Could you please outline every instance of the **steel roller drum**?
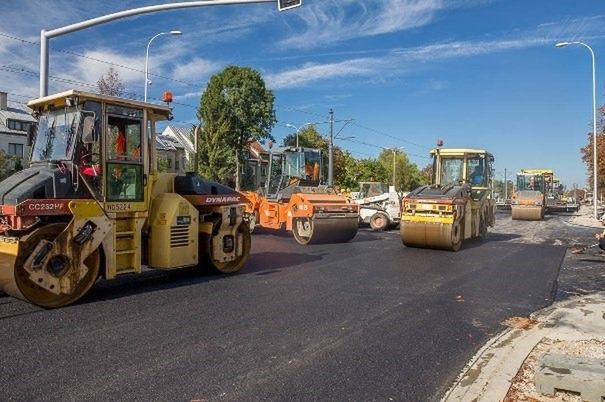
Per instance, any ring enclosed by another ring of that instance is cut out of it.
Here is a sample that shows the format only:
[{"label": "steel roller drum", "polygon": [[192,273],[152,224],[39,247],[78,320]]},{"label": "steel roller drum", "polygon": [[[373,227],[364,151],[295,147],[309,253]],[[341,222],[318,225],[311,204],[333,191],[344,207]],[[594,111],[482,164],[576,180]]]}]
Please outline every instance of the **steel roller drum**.
[{"label": "steel roller drum", "polygon": [[311,219],[306,218],[297,220],[293,223],[292,231],[296,241],[300,244],[313,244],[342,243],[347,242],[354,238],[358,230],[358,217],[356,215],[351,217],[347,217]]},{"label": "steel roller drum", "polygon": [[[30,279],[30,275],[23,267],[25,262],[41,239],[52,241],[65,227],[61,224],[50,224],[40,228],[20,239],[18,243],[11,246],[3,244],[0,251],[0,290],[12,296],[46,308],[54,308],[63,306],[73,303],[83,296],[91,288],[98,278],[100,266],[100,254],[98,250],[89,256],[85,261],[89,271],[80,281],[70,293],[55,294],[37,285]],[[55,276],[70,275],[67,265],[62,271],[57,271]],[[42,269],[51,269],[48,262]]]},{"label": "steel roller drum", "polygon": [[512,206],[512,220],[533,220],[535,221],[543,219],[543,209],[540,207],[518,207]]},{"label": "steel roller drum", "polygon": [[460,230],[460,225],[456,225],[441,223],[434,223],[418,222],[402,221],[400,224],[400,234],[403,244],[408,247],[416,247],[449,250],[456,251],[460,248],[462,241],[462,234]]}]

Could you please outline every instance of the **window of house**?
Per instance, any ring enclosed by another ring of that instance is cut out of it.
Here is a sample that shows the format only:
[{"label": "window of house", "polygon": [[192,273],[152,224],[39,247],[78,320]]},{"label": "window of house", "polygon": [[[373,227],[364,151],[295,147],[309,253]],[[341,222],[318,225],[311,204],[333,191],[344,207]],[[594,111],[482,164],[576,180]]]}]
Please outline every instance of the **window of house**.
[{"label": "window of house", "polygon": [[261,177],[266,177],[267,173],[267,166],[263,164],[263,165],[260,166],[260,173]]},{"label": "window of house", "polygon": [[25,122],[14,120],[8,120],[7,122],[8,128],[13,130],[27,132],[30,124],[29,122]]},{"label": "window of house", "polygon": [[13,143],[9,143],[8,146],[8,154],[12,156],[16,156],[22,158],[24,154],[24,146],[23,144]]},{"label": "window of house", "polygon": [[177,172],[180,168],[179,160],[175,160],[175,169]]}]

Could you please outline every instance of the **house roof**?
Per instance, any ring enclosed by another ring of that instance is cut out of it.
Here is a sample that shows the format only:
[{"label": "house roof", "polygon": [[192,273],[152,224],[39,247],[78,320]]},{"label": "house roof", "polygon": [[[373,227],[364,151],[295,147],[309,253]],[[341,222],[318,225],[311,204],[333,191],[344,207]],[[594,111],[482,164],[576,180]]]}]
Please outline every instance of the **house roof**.
[{"label": "house roof", "polygon": [[8,127],[7,120],[12,120],[23,121],[32,123],[36,123],[38,121],[30,114],[31,110],[25,106],[15,102],[9,101],[10,104],[7,108],[7,110],[0,110],[0,132],[4,133],[20,135],[24,135],[26,132],[10,129]]},{"label": "house roof", "polygon": [[156,149],[158,150],[162,150],[169,151],[167,150],[176,151],[175,140],[171,137],[160,134],[156,135]]},{"label": "house roof", "polygon": [[264,161],[268,161],[269,152],[266,150],[264,148],[260,142],[256,140],[251,140],[248,144],[249,149],[253,156],[257,159]]},{"label": "house roof", "polygon": [[194,153],[195,150],[192,142],[190,139],[191,128],[188,128],[173,126],[169,126],[171,125],[165,127],[164,131],[162,133],[163,136],[171,137],[177,140],[181,147],[185,149],[187,153]]}]

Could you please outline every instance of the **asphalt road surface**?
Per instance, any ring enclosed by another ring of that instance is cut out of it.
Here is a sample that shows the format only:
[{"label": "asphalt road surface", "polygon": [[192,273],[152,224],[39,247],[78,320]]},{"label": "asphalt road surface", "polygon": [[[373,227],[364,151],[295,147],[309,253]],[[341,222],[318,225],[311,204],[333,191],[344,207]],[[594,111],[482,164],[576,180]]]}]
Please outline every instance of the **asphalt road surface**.
[{"label": "asphalt road surface", "polygon": [[154,271],[109,282],[100,282],[80,304],[48,312],[8,297],[0,297],[0,400],[51,400],[55,401],[112,400],[144,401],[377,400],[431,401],[440,398],[469,359],[490,338],[503,329],[501,322],[509,317],[527,315],[551,303],[556,293],[557,279],[568,245],[556,236],[562,230],[571,231],[562,239],[588,238],[593,231],[571,228],[558,218],[546,222],[543,232],[535,233],[532,223],[514,221],[504,214],[486,242],[470,241],[457,253],[403,247],[397,231],[378,233],[362,229],[350,244],[298,246],[290,236],[266,232],[253,235],[253,252],[247,265],[237,276],[203,276],[190,271],[166,273]]}]

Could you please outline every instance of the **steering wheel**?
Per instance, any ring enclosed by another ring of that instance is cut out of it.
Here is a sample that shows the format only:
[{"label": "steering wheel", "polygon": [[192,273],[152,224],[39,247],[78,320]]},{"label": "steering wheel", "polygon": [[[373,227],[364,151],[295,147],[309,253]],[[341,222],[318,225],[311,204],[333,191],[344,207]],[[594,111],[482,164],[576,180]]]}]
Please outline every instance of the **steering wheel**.
[{"label": "steering wheel", "polygon": [[[100,157],[100,153],[98,152],[92,152],[84,154],[83,154],[80,159],[82,161],[83,161],[87,158],[90,158],[90,160],[89,164],[93,165],[96,164],[100,163],[101,158]],[[95,164],[95,160],[96,158],[96,162]]]}]

